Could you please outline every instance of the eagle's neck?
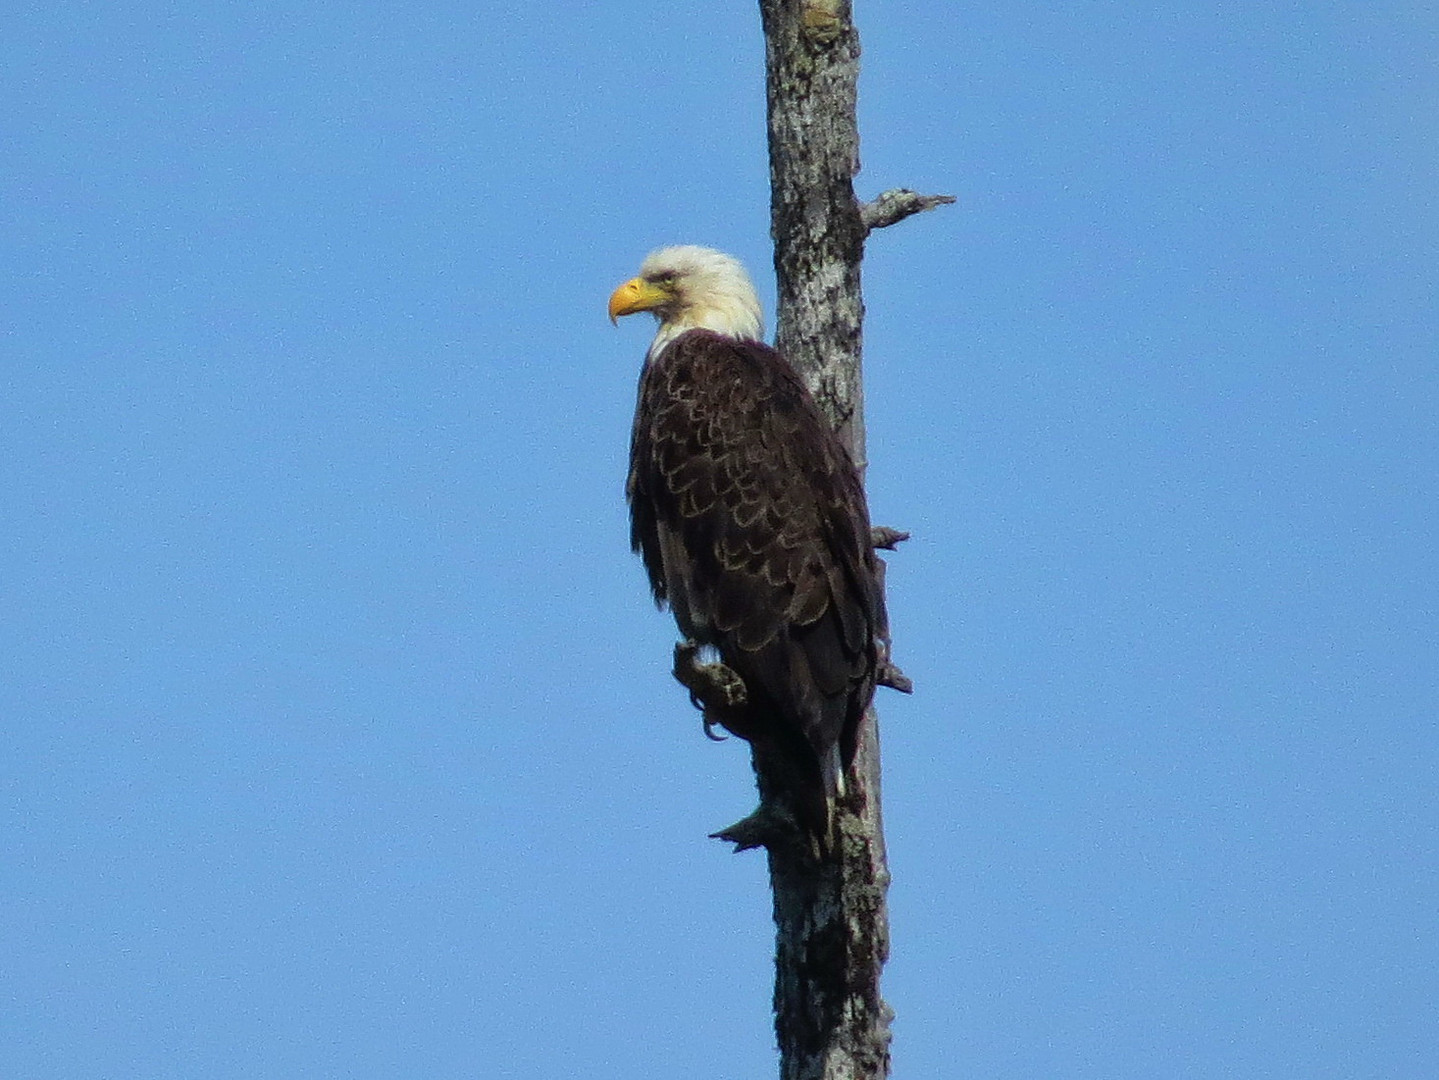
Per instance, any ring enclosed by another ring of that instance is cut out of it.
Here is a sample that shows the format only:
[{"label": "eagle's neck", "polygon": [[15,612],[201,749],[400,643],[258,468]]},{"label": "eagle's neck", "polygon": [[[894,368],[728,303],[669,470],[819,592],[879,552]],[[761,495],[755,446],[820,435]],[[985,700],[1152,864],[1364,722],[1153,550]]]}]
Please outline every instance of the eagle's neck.
[{"label": "eagle's neck", "polygon": [[652,360],[676,337],[690,330],[705,329],[737,340],[761,341],[763,337],[763,321],[757,298],[737,296],[716,297],[704,304],[685,307],[663,319],[647,354]]}]

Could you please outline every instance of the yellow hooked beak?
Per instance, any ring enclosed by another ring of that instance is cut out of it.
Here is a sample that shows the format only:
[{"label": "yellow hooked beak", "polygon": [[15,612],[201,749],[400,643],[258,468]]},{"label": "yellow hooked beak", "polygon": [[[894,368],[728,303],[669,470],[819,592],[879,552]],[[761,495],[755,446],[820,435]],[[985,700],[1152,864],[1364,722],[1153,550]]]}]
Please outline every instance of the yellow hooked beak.
[{"label": "yellow hooked beak", "polygon": [[617,317],[644,311],[652,311],[673,299],[669,291],[640,277],[636,277],[624,283],[615,290],[609,299],[608,312],[612,324],[617,323]]}]

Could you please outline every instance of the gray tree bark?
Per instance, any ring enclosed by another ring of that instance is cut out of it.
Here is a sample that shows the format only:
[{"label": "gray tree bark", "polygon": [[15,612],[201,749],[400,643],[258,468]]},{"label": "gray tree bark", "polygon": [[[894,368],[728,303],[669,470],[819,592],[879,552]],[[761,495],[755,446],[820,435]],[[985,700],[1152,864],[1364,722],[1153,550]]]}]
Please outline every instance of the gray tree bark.
[{"label": "gray tree bark", "polygon": [[[893,190],[864,206],[856,200],[852,183],[859,161],[855,103],[860,47],[847,0],[759,0],[766,44],[769,153],[778,298],[776,346],[802,374],[862,470],[866,462],[861,374],[862,319],[861,262],[868,232],[952,199]],[[858,755],[836,814],[836,848],[816,860],[811,851],[774,842],[767,846],[777,932],[775,1010],[782,1080],[881,1080],[888,1075],[891,1012],[880,994],[880,976],[889,948],[886,896],[889,879],[881,816],[879,744],[874,711],[870,709],[863,726]],[[758,759],[754,762],[761,792],[779,783]],[[876,532],[880,547],[899,534]]]}]

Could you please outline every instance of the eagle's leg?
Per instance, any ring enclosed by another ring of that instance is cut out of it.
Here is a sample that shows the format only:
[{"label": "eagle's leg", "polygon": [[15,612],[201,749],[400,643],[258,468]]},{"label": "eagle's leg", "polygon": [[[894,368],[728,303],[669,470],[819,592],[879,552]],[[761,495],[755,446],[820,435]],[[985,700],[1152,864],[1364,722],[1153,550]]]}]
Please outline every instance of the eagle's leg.
[{"label": "eagle's leg", "polygon": [[701,645],[689,639],[675,644],[673,676],[689,691],[692,703],[701,710],[705,735],[712,740],[721,741],[724,737],[714,733],[715,725],[723,725],[723,714],[740,709],[747,703],[748,693],[742,678],[731,668],[720,662],[702,663],[697,659]]}]

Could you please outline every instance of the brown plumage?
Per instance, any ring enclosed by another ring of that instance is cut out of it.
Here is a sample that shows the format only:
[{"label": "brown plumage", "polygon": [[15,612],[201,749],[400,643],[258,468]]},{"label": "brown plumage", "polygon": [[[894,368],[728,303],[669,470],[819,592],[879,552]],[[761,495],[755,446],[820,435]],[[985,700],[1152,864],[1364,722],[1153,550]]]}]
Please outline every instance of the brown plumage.
[{"label": "brown plumage", "polygon": [[641,375],[627,486],[633,547],[643,558],[655,599],[671,608],[683,635],[711,647],[746,683],[747,705],[715,717],[762,755],[783,759],[791,809],[820,835],[827,829],[831,800],[843,790],[843,776],[855,753],[859,725],[872,697],[884,653],[885,618],[864,493],[856,468],[799,377],[779,353],[759,341],[758,301],[738,264],[708,249],[682,248],[657,251],[611,301],[611,315],[651,309],[662,323]]}]

